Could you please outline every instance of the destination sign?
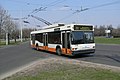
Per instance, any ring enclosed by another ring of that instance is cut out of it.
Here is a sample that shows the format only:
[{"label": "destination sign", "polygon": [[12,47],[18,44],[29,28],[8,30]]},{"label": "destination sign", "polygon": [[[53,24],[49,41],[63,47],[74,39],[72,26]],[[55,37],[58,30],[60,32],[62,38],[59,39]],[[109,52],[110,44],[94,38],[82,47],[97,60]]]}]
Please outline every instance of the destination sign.
[{"label": "destination sign", "polygon": [[86,26],[78,25],[74,25],[74,30],[93,30],[93,26]]}]

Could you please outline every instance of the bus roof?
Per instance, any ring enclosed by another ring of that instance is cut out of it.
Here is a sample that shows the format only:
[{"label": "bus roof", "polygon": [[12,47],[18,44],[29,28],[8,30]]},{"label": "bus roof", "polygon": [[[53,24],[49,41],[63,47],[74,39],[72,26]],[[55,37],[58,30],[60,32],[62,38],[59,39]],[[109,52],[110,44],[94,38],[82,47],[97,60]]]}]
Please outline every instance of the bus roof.
[{"label": "bus roof", "polygon": [[94,26],[91,24],[69,24],[65,25],[64,23],[60,23],[58,24],[54,24],[49,26],[45,26],[44,29],[43,29],[36,31],[32,31],[31,34],[40,33],[47,32],[51,32],[55,30],[55,29],[66,30],[72,30],[74,25],[78,25],[87,26]]},{"label": "bus roof", "polygon": [[44,29],[48,29],[56,27],[65,26],[65,24],[63,23],[56,23],[58,24],[54,24],[47,26],[45,26]]}]

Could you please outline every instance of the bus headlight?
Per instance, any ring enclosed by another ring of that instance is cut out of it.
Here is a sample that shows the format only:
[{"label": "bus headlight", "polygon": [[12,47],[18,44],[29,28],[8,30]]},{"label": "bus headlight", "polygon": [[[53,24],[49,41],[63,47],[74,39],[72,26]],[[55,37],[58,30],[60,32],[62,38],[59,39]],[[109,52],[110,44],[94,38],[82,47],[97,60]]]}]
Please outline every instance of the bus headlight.
[{"label": "bus headlight", "polygon": [[77,50],[77,48],[74,49]]},{"label": "bus headlight", "polygon": [[79,49],[77,48],[72,48],[73,51]]}]

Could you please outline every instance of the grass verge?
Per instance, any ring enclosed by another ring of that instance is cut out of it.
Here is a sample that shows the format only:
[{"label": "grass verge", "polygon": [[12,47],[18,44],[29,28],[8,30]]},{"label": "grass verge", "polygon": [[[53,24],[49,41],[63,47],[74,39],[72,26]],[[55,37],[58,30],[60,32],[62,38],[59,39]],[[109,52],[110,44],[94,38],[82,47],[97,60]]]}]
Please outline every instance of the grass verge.
[{"label": "grass verge", "polygon": [[[10,41],[9,45],[17,45],[21,43],[20,39],[19,41],[14,42],[16,41]],[[5,41],[1,41],[0,44],[0,46],[6,46],[6,42]],[[29,41],[27,40],[23,40],[23,42]]]},{"label": "grass verge", "polygon": [[[9,45],[16,45],[20,43],[20,41],[14,42],[12,40],[12,43],[11,41]],[[0,42],[0,46],[5,46],[7,44],[4,42]]]},{"label": "grass verge", "polygon": [[7,80],[120,80],[120,72],[118,72],[107,69],[98,68],[94,67],[80,66],[82,64],[78,65],[80,64],[73,64],[66,62],[61,62],[63,61],[57,62],[53,62],[55,61],[51,62],[44,63],[41,65],[31,69],[32,70],[27,70],[16,74],[11,77],[4,79]]},{"label": "grass verge", "polygon": [[95,37],[95,41],[96,43],[109,44],[120,44],[120,38],[107,38],[99,37]]}]

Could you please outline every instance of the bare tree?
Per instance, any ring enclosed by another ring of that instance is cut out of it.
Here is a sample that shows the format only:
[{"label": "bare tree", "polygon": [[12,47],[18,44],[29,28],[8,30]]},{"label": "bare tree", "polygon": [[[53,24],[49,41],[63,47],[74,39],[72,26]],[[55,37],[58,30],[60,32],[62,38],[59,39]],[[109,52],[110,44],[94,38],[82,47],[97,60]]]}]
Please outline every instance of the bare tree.
[{"label": "bare tree", "polygon": [[112,25],[108,25],[105,27],[104,25],[99,27],[97,26],[95,26],[95,30],[94,35],[97,36],[105,36],[105,30],[108,29],[106,30],[111,30],[110,36],[112,36],[116,38],[119,38],[120,36],[120,25],[116,28],[115,29]]},{"label": "bare tree", "polygon": [[97,25],[94,27],[94,34],[95,36],[99,36],[100,34],[99,33],[99,29]]},{"label": "bare tree", "polygon": [[106,30],[105,25],[101,25],[99,28],[100,33],[101,35],[99,36],[105,36],[105,28]]},{"label": "bare tree", "polygon": [[25,39],[30,38],[30,32],[34,30],[30,28],[28,29],[29,28],[24,28],[23,31],[23,36]]},{"label": "bare tree", "polygon": [[3,32],[4,23],[5,25],[6,21],[5,23],[6,17],[6,12],[0,5],[0,42],[3,34],[2,32]]},{"label": "bare tree", "polygon": [[[0,33],[1,33],[2,29],[3,31],[6,34],[6,39],[8,41],[8,45],[10,43],[10,34],[14,31],[15,28],[16,27],[12,20],[11,20],[10,15],[8,15],[8,12],[1,7],[0,5]],[[2,35],[0,34],[0,35]],[[8,40],[7,39],[8,39]]]},{"label": "bare tree", "polygon": [[16,23],[11,24],[13,25],[13,30],[11,34],[11,38],[14,39],[14,40],[16,44],[16,39],[19,38],[19,31],[17,27],[18,27],[18,24]]},{"label": "bare tree", "polygon": [[120,28],[117,28],[117,30],[116,37],[120,37]]}]

